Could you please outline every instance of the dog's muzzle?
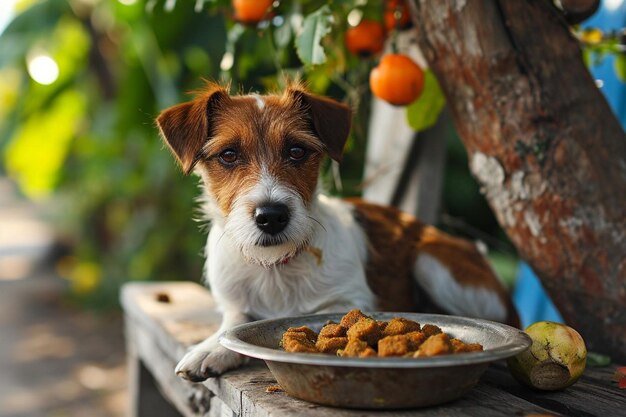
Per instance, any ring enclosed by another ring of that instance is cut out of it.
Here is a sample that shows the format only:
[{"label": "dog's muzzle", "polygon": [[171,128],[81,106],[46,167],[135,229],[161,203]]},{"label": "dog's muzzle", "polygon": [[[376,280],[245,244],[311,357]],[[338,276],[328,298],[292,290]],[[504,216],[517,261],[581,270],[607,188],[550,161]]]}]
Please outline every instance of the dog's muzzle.
[{"label": "dog's muzzle", "polygon": [[283,231],[289,222],[290,215],[288,207],[284,204],[280,203],[269,203],[256,207],[254,214],[254,219],[257,226],[263,232],[273,236]]}]

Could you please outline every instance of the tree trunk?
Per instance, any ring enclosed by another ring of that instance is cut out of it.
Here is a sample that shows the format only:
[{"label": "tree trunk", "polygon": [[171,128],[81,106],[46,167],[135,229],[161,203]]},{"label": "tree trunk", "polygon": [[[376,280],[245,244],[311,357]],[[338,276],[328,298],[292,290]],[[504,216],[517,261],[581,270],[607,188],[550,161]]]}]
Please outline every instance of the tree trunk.
[{"label": "tree trunk", "polygon": [[626,361],[626,138],[622,129],[583,63],[578,43],[571,35],[562,17],[549,0],[414,0],[412,7],[421,49],[445,92],[458,131],[467,149],[472,173],[482,185],[482,190],[501,224],[523,257],[531,264],[567,322],[582,334],[590,350],[610,354],[614,360]]}]

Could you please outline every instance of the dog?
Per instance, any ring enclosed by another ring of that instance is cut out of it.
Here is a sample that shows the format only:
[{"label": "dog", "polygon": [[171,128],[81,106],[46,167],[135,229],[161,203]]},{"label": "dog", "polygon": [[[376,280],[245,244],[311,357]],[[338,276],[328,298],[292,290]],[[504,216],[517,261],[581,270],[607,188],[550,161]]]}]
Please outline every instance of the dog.
[{"label": "dog", "polygon": [[356,200],[345,200],[329,197],[319,191],[318,179],[321,162],[326,155],[339,162],[351,127],[351,110],[346,105],[311,93],[300,83],[292,83],[280,94],[231,96],[225,87],[211,83],[194,100],[165,109],[156,119],[161,135],[185,174],[196,172],[202,179],[203,209],[211,223],[206,248],[205,275],[216,302],[223,314],[223,320],[216,334],[196,345],[180,360],[174,372],[181,377],[197,383],[243,364],[244,357],[226,349],[217,343],[219,334],[237,325],[254,320],[318,313],[343,312],[356,308],[364,310],[439,312],[488,319],[518,325],[517,314],[506,291],[475,244],[446,234],[396,209]]}]

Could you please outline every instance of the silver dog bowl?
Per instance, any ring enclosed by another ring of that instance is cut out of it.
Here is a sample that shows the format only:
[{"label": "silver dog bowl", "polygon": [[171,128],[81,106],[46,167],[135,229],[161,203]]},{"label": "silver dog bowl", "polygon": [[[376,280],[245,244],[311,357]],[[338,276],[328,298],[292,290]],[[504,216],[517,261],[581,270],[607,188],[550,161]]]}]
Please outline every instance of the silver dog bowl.
[{"label": "silver dog bowl", "polygon": [[377,320],[389,320],[394,317],[403,317],[424,324],[428,323],[437,325],[445,332],[468,343],[481,343],[485,351],[424,358],[346,358],[323,354],[293,353],[282,351],[278,346],[283,334],[289,327],[307,326],[318,332],[329,319],[338,323],[343,314],[327,314],[258,321],[238,326],[224,333],[219,342],[227,348],[244,355],[264,360],[281,387],[291,396],[318,404],[341,407],[375,409],[394,409],[420,407],[444,403],[463,396],[476,384],[490,362],[515,355],[527,349],[531,344],[530,338],[521,331],[509,326],[489,321],[452,316],[410,313],[367,313]]}]

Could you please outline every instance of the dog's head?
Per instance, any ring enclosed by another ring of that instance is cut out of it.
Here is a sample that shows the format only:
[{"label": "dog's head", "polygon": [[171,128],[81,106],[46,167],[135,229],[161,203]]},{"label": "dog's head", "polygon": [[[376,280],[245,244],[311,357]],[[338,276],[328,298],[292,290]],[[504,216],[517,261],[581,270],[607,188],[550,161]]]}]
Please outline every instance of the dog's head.
[{"label": "dog's head", "polygon": [[351,113],[347,106],[326,98],[313,95],[299,85],[292,85],[281,95],[259,95],[230,96],[224,88],[211,83],[205,92],[192,101],[172,107],[162,112],[157,119],[162,135],[186,174],[194,170],[203,178],[206,193],[223,224],[224,231],[249,261],[271,266],[293,256],[306,246],[313,233],[316,222],[310,212],[316,191],[320,163],[325,153],[339,162],[350,129]]}]

